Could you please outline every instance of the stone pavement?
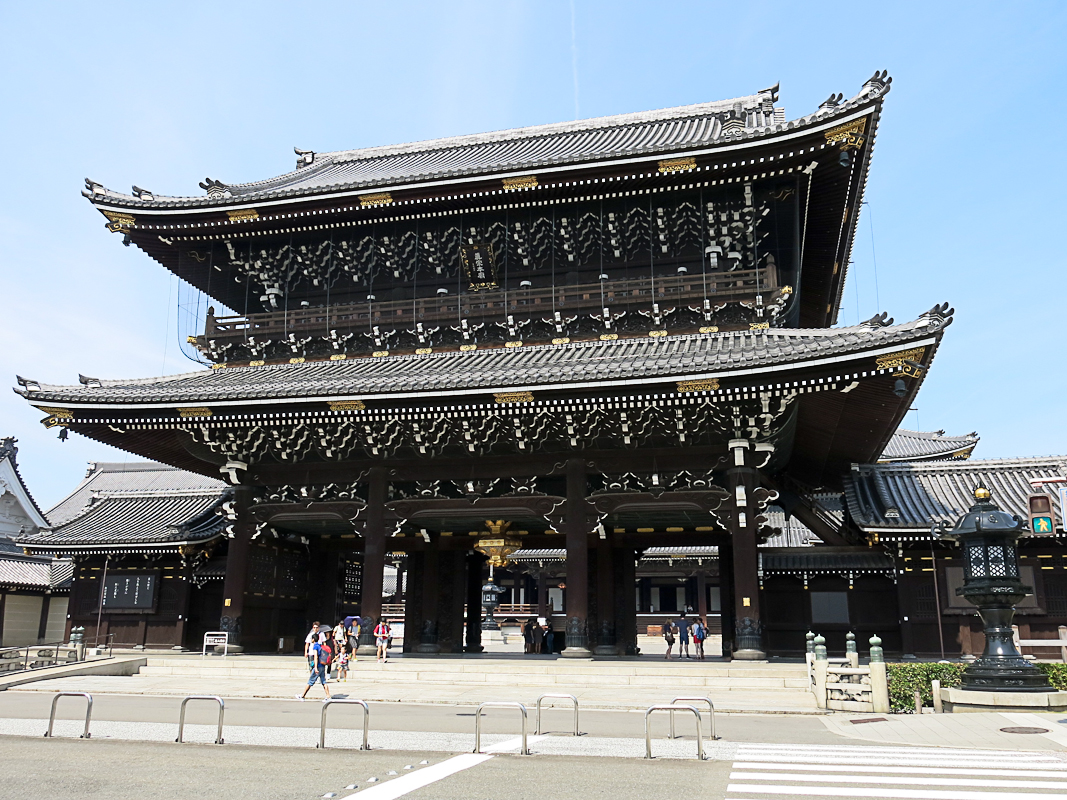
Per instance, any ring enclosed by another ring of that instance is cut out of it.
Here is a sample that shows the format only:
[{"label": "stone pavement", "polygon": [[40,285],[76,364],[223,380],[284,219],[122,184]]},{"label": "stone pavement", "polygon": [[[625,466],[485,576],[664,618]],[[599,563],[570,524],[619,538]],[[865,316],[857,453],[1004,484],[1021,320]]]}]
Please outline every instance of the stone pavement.
[{"label": "stone pavement", "polygon": [[[1051,750],[1062,751],[1067,749],[1067,715],[1047,713],[980,712],[955,714],[850,714],[838,713],[820,718],[829,730],[847,738],[887,744],[921,745],[925,746],[1017,750]],[[1024,734],[1004,732],[1002,728],[1043,728],[1047,733]]]}]

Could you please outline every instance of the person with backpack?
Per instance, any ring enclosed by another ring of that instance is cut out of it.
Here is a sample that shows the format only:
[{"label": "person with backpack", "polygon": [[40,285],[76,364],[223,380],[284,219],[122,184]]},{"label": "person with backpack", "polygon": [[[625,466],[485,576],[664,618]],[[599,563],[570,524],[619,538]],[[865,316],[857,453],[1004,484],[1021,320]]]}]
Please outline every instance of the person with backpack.
[{"label": "person with backpack", "polygon": [[665,657],[665,660],[670,660],[673,647],[675,643],[675,634],[676,628],[673,621],[667,620],[662,627],[662,634],[667,646]]},{"label": "person with backpack", "polygon": [[693,623],[691,631],[693,639],[696,658],[700,660],[704,660],[704,655],[703,644],[707,634],[706,624],[703,619],[698,617]]},{"label": "person with backpack", "polygon": [[384,617],[383,617],[374,629],[377,651],[377,657],[378,663],[386,663],[388,659],[388,651],[389,641],[391,637],[391,629]]},{"label": "person with backpack", "polygon": [[327,631],[323,640],[321,641],[320,646],[326,673],[327,679],[330,678],[336,654],[336,644],[332,637],[332,631]]},{"label": "person with backpack", "polygon": [[321,682],[328,700],[331,696],[327,685],[325,657],[323,651],[323,645],[316,640],[308,645],[308,662],[310,675],[303,694],[295,696],[299,700],[305,700],[308,690],[317,682]]}]

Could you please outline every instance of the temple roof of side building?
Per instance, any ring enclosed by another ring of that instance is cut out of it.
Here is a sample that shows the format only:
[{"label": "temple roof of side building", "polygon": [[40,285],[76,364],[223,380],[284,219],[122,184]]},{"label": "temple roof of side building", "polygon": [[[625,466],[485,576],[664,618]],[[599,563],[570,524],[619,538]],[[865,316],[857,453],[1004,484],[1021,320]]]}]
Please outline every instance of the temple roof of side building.
[{"label": "temple roof of side building", "polygon": [[17,467],[17,440],[11,437],[0,439],[0,500],[6,494],[10,494],[13,500],[9,508],[0,508],[0,519],[8,521],[7,526],[0,521],[0,541],[9,536],[45,528],[49,525],[45,515],[39,507],[26,486]]},{"label": "temple roof of side building", "polygon": [[867,107],[886,93],[890,84],[884,73],[876,73],[853,98],[845,100],[838,94],[813,113],[786,124],[784,109],[774,107],[778,86],[736,99],[637,113],[364,149],[319,153],[298,150],[298,169],[265,181],[229,184],[210,179],[200,185],[208,194],[200,197],[170,197],[137,189],[132,195],[113,191],[87,179],[86,195],[99,207],[149,210],[241,205],[253,202],[366,190],[438,180],[458,180],[471,176],[520,174],[534,170],[541,172],[610,160],[620,161],[681,153],[693,153],[776,137],[789,137],[793,132],[849,120],[859,109]]},{"label": "temple roof of side building", "polygon": [[950,317],[938,308],[916,320],[898,325],[865,324],[837,329],[778,329],[626,339],[454,352],[230,368],[135,380],[100,380],[93,385],[61,386],[20,379],[22,387],[14,389],[33,403],[65,403],[76,409],[100,406],[135,408],[158,405],[229,404],[288,400],[444,397],[527,389],[547,390],[636,386],[651,389],[674,381],[709,377],[724,378],[760,373],[773,383],[775,372],[799,365],[833,364],[841,358],[892,353],[905,344],[935,346]]},{"label": "temple roof of side building", "polygon": [[923,461],[963,460],[970,457],[980,438],[976,432],[957,436],[946,436],[944,431],[923,432],[899,429],[895,433],[879,459],[879,463],[891,463]]},{"label": "temple roof of side building", "polygon": [[162,465],[147,462],[126,464],[94,464],[83,483],[52,511],[56,520],[52,530],[18,538],[18,544],[39,552],[64,551],[106,546],[112,547],[163,546],[176,547],[184,543],[207,540],[219,536],[228,523],[220,508],[228,493],[222,482]]},{"label": "temple roof of side building", "polygon": [[63,559],[53,559],[46,557],[23,555],[20,550],[19,554],[0,553],[0,589],[15,590],[35,590],[51,592],[59,592],[68,591],[73,580],[74,568],[73,562]]},{"label": "temple roof of side building", "polygon": [[856,574],[872,573],[895,574],[894,558],[889,554],[879,550],[868,548],[811,547],[806,549],[784,548],[762,552],[761,563],[764,573],[810,574],[827,573],[840,574],[847,571]]},{"label": "temple roof of side building", "polygon": [[[1067,477],[1067,456],[1051,457],[856,465],[845,479],[845,496],[853,521],[866,532],[928,534],[932,524],[942,522],[951,525],[974,504],[973,492],[980,485],[992,491],[993,500],[1000,508],[1025,518],[1027,514],[1027,496],[1034,492],[1031,480]],[[1063,530],[1062,514],[1057,513],[1057,528]]]}]

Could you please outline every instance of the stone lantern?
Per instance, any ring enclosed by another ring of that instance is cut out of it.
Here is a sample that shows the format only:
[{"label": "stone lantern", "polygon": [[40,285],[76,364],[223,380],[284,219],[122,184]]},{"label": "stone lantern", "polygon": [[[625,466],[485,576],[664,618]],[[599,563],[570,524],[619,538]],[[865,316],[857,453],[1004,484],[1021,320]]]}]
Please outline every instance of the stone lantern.
[{"label": "stone lantern", "polygon": [[993,503],[989,489],[980,487],[974,491],[975,503],[951,530],[940,529],[940,538],[957,541],[961,547],[964,564],[964,584],[956,593],[976,606],[984,624],[985,650],[962,674],[961,689],[991,692],[1054,692],[1041,671],[1022,656],[1014,645],[1012,623],[1016,605],[1034,589],[1021,582],[1016,542],[1025,529],[1024,521],[1018,516],[1002,511]]},{"label": "stone lantern", "polygon": [[494,583],[492,577],[490,577],[488,583],[483,586],[481,591],[482,595],[482,605],[486,612],[486,617],[481,626],[482,630],[495,631],[501,628],[494,618],[493,613],[500,606],[499,597],[505,590]]}]

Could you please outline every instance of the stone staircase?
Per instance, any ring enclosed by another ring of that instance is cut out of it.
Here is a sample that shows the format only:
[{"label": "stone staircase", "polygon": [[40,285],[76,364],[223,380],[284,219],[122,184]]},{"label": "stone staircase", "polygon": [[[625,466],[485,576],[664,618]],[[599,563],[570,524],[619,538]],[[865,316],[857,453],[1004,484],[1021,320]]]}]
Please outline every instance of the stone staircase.
[{"label": "stone staircase", "polygon": [[[811,695],[805,664],[759,664],[676,661],[591,661],[524,659],[446,658],[393,658],[386,664],[378,664],[373,659],[359,660],[350,668],[350,680],[371,681],[377,684],[410,683],[443,685],[553,687],[593,686],[604,689],[615,687],[660,688],[722,692],[737,691]],[[227,679],[257,683],[271,681],[298,682],[308,675],[302,658],[293,656],[255,656],[219,657],[161,656],[150,658],[139,674],[145,677],[213,681]]]}]

